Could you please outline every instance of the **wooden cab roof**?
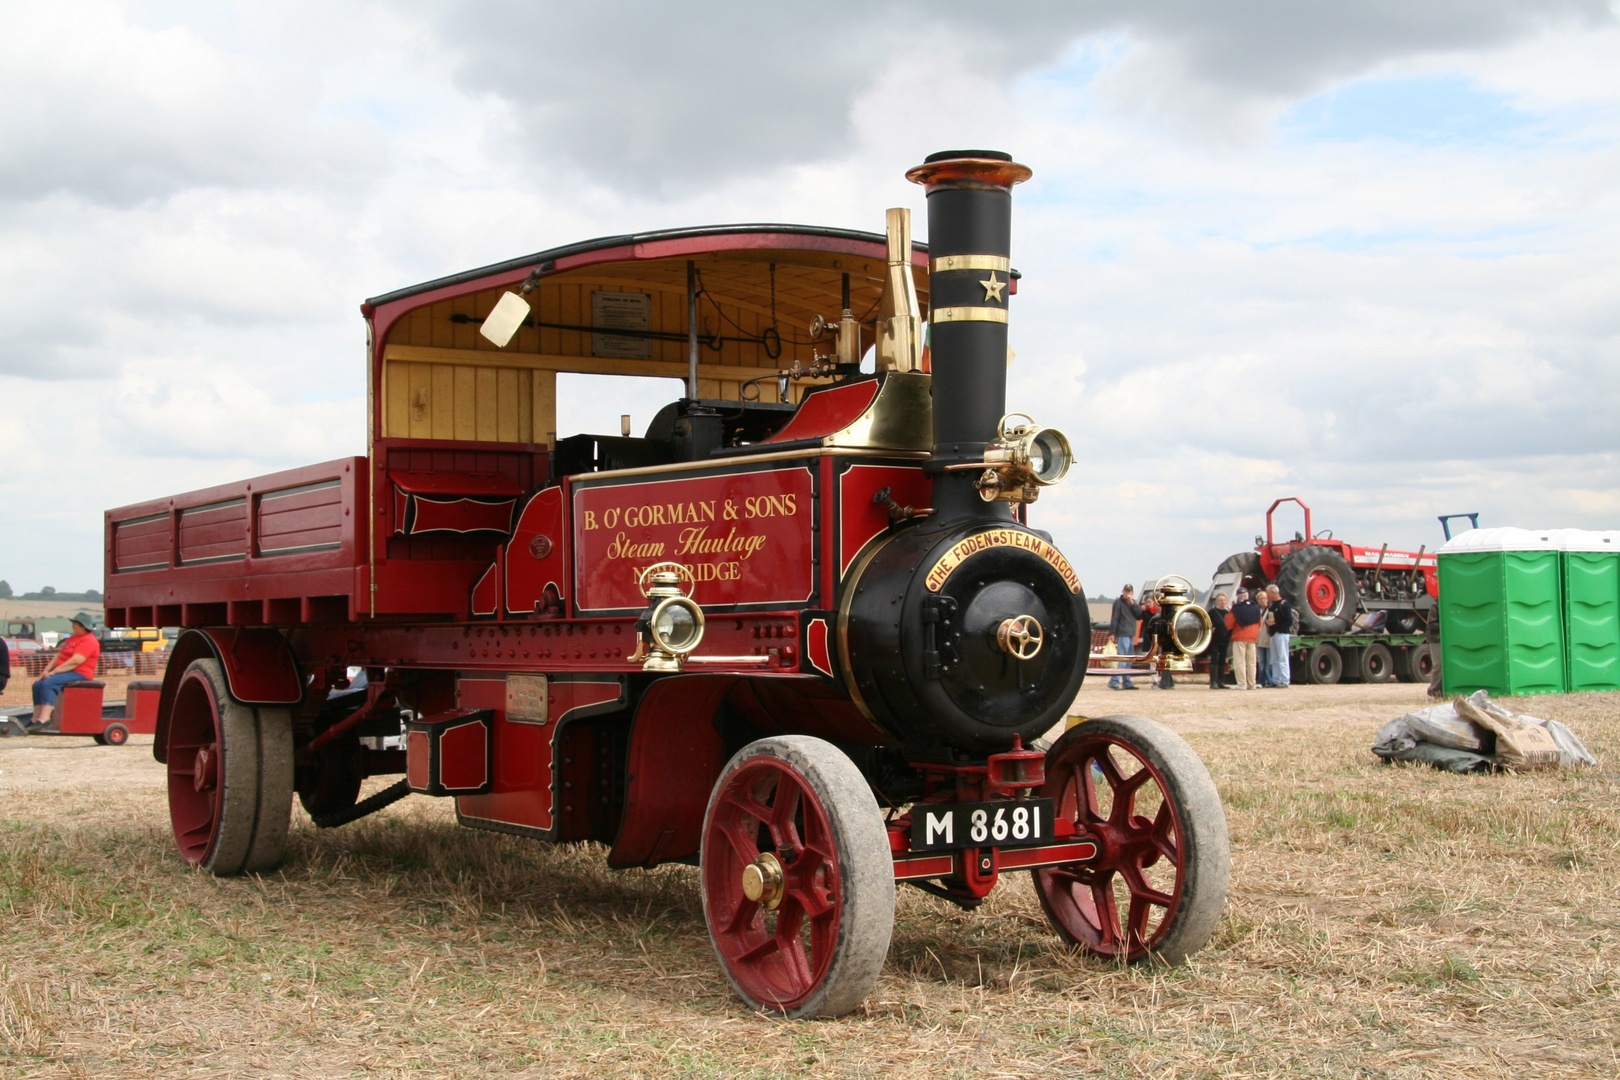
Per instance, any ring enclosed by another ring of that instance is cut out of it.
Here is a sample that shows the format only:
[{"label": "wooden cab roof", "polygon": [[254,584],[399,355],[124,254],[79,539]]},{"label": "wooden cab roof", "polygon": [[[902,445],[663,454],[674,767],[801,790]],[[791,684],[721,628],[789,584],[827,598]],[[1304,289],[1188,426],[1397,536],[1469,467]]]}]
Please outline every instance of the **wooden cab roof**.
[{"label": "wooden cab roof", "polygon": [[[687,267],[692,262],[698,281],[699,397],[738,400],[753,379],[763,401],[778,400],[774,373],[833,348],[829,337],[812,344],[807,327],[816,314],[834,322],[842,312],[846,274],[850,309],[869,328],[876,317],[885,279],[885,240],[882,234],[800,225],[746,223],[605,237],[560,247],[381,294],[361,307],[371,324],[373,430],[379,437],[538,444],[551,441],[556,431],[555,374],[568,372],[685,378],[688,370]],[[505,290],[515,289],[536,270],[540,280],[529,294],[532,316],[506,348],[498,348],[478,334],[478,326]],[[920,301],[927,310],[927,247],[913,244],[913,263]],[[602,333],[602,313],[610,309],[629,335]],[[789,393],[793,401],[813,384],[798,383]]]}]

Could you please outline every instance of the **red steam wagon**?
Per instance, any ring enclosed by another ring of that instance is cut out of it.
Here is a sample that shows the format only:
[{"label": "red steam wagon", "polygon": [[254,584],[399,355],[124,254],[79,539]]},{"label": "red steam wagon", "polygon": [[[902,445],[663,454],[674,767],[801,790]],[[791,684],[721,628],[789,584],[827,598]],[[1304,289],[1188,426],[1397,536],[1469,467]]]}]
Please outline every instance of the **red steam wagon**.
[{"label": "red steam wagon", "polygon": [[[1011,190],[1030,170],[993,151],[936,153],[907,175],[927,187],[930,245],[912,244],[908,211],[889,210],[887,235],[797,226],[723,226],[597,239],[430,282],[367,301],[370,454],[109,511],[105,518],[108,624],[183,626],[162,689],[154,754],[167,765],[172,830],[184,860],[219,875],[268,869],[282,857],[294,792],[318,826],[339,826],[411,793],[452,798],[461,824],[555,842],[598,840],[615,868],[695,862],[711,938],[727,978],[748,1005],[799,1017],[840,1015],[862,1002],[885,962],[899,882],[974,908],[1008,871],[1026,871],[1060,936],[1103,957],[1178,961],[1208,940],[1224,903],[1229,861],[1224,813],[1205,768],[1181,739],[1153,721],[1118,716],[1078,723],[1042,750],[1085,677],[1091,629],[1079,576],[1048,536],[1026,524],[1028,503],[1070,467],[1068,441],[1005,407]],[[643,434],[555,436],[556,372],[683,376],[686,394],[660,411]],[[360,800],[363,779],[392,772],[404,779]],[[377,736],[404,734],[404,750],[381,748]]]}]

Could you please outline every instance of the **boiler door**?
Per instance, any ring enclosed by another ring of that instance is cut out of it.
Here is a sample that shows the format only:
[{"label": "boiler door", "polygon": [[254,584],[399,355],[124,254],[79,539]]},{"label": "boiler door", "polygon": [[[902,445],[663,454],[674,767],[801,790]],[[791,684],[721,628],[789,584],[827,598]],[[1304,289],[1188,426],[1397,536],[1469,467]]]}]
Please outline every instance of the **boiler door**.
[{"label": "boiler door", "polygon": [[[952,554],[962,540],[985,530],[980,528],[912,529],[897,534],[861,564],[846,585],[840,655],[847,687],[872,718],[907,745],[979,752],[1006,750],[1016,735],[1028,742],[1061,721],[1083,678],[1090,637],[1089,617],[1084,597],[1072,590],[1062,574],[1028,544],[990,543],[957,562]],[[1003,539],[1010,532],[1036,539],[1015,526],[994,530]],[[942,580],[937,570],[943,557],[954,567]]]}]

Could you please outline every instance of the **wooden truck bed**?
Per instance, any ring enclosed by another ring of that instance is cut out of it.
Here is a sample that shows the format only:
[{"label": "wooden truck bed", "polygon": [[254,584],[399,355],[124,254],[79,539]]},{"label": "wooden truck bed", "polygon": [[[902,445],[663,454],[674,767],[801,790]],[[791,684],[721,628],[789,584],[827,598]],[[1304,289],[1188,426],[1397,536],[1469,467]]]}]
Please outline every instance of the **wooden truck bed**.
[{"label": "wooden truck bed", "polygon": [[105,515],[105,567],[107,621],[110,626],[223,625],[291,624],[356,619],[366,588],[367,459],[355,456],[110,510]]}]

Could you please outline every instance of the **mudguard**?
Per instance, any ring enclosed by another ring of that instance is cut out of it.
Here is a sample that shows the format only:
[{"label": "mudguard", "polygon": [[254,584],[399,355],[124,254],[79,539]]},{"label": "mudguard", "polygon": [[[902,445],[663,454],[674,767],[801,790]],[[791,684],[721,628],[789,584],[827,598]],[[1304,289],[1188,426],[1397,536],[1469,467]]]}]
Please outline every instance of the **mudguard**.
[{"label": "mudguard", "polygon": [[279,631],[263,627],[236,627],[184,631],[171,651],[159,701],[153,753],[157,761],[166,762],[167,729],[179,681],[192,661],[211,657],[220,661],[232,698],[246,705],[297,705],[304,697],[304,680],[288,644]]}]

